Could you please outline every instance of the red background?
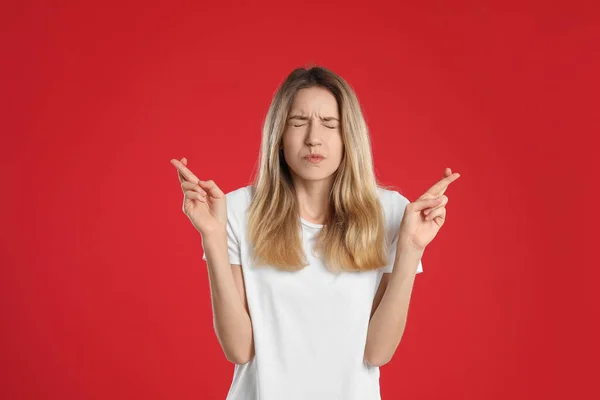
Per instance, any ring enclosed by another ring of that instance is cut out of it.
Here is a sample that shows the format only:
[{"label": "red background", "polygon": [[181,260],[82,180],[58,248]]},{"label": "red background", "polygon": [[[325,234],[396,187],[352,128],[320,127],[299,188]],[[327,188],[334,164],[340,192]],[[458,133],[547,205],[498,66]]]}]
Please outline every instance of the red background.
[{"label": "red background", "polygon": [[532,399],[597,398],[597,314],[592,314],[592,219],[597,217],[597,198],[591,195],[599,175],[586,177],[597,151],[586,139],[598,133],[598,14],[591,3],[456,1],[412,4],[328,2],[113,2],[12,2],[2,4],[2,51],[1,240],[1,399],[224,399],[232,379],[233,365],[226,361],[213,331],[208,280],[199,236],[181,211],[182,194],[170,158],[188,157],[190,168],[203,179],[214,179],[226,192],[247,184],[255,166],[262,122],[275,89],[293,68],[316,62],[342,75],[356,89],[372,133],[377,173],[383,183],[396,185],[412,201],[442,176],[445,166],[462,175],[449,189],[448,221],[422,258],[425,272],[417,277],[406,332],[392,362],[382,367],[381,388],[384,399]]}]

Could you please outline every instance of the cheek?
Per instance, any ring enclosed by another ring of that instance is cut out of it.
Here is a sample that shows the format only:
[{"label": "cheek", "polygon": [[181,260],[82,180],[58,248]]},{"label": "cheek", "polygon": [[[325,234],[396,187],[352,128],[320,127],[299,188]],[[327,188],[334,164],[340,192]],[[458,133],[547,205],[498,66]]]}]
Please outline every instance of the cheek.
[{"label": "cheek", "polygon": [[333,152],[340,158],[342,157],[344,150],[343,140],[342,139],[340,134],[339,134],[333,138],[332,139],[330,143],[330,150]]},{"label": "cheek", "polygon": [[291,132],[285,131],[282,138],[282,142],[285,148],[290,148],[288,149],[297,148],[300,144],[301,146],[301,140],[300,135],[296,135]]},{"label": "cheek", "polygon": [[301,151],[302,145],[297,142],[297,141],[292,140],[288,140],[284,142],[284,153],[290,156],[296,155]]}]

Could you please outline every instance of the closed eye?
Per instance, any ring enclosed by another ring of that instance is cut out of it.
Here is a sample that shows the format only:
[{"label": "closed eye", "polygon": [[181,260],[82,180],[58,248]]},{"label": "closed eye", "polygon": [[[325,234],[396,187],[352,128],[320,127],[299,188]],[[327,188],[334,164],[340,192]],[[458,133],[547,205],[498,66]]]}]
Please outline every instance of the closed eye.
[{"label": "closed eye", "polygon": [[[305,124],[293,124],[292,122],[292,126],[295,127],[301,127],[307,125]],[[338,127],[336,126],[322,125],[328,128],[329,129],[335,129]]]}]

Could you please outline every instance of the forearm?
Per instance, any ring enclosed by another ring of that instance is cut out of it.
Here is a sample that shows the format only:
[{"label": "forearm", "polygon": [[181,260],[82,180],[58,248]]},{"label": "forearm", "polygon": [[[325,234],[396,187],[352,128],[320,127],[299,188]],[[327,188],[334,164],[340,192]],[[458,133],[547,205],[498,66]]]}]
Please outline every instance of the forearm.
[{"label": "forearm", "polygon": [[221,235],[214,235],[209,238],[203,239],[203,243],[208,269],[213,315],[213,321],[215,332],[227,359],[232,363],[243,364],[247,362],[251,356],[252,348],[252,327],[251,320],[235,285],[228,253],[226,232]]},{"label": "forearm", "polygon": [[369,364],[378,366],[383,365],[390,361],[398,346],[405,330],[409,305],[417,267],[423,253],[407,246],[402,246],[399,241],[393,270],[385,292],[369,323],[365,352],[365,359]]}]

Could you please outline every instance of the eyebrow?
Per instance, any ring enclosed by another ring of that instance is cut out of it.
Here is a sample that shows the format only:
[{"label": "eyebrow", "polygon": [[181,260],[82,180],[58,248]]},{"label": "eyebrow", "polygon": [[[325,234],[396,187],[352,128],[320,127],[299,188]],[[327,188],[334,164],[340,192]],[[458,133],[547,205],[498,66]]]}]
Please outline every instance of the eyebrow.
[{"label": "eyebrow", "polygon": [[[303,115],[295,114],[289,117],[288,116],[288,120],[294,119],[306,121],[310,119],[309,117]],[[339,122],[339,120],[337,118],[333,117],[321,117],[320,120],[325,121],[329,121],[334,120]]]}]

